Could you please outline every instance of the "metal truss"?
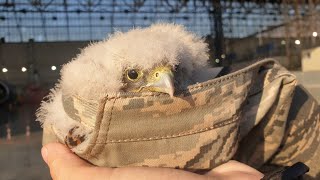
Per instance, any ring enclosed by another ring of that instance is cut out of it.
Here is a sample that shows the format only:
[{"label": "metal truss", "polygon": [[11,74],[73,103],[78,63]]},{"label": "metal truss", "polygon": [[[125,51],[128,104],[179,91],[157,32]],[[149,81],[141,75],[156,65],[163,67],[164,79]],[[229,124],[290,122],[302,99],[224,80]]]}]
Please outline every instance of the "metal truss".
[{"label": "metal truss", "polygon": [[[118,30],[125,31],[134,27],[144,27],[156,22],[173,22],[184,25],[190,30],[202,36],[209,35],[230,38],[242,38],[272,29],[297,18],[307,16],[320,10],[319,0],[292,1],[288,0],[258,0],[254,1],[236,0],[218,0],[214,1],[206,0],[0,0],[0,38],[7,42],[25,42],[31,39],[37,42],[60,41],[76,41],[99,40],[105,38],[107,34]],[[312,21],[319,21],[318,16]]]}]

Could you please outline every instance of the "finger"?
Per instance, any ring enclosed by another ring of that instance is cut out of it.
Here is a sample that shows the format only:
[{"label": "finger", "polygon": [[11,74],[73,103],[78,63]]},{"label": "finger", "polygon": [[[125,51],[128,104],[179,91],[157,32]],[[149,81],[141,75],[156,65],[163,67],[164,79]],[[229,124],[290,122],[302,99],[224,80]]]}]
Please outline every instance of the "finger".
[{"label": "finger", "polygon": [[41,151],[44,161],[49,165],[50,165],[55,161],[61,158],[63,158],[67,163],[67,164],[71,163],[77,165],[89,165],[87,162],[81,159],[77,156],[69,149],[66,146],[59,143],[51,143],[44,146]]},{"label": "finger", "polygon": [[153,168],[139,167],[117,168],[105,168],[92,166],[72,153],[70,150],[63,145],[58,143],[53,143],[47,145],[43,147],[42,151],[43,157],[46,162],[49,166],[51,175],[54,180],[75,179],[79,180],[90,179],[122,180],[133,179],[131,180],[151,179],[155,180],[166,179],[181,179],[186,180],[190,179],[195,180],[199,180],[208,179],[208,175],[207,177],[185,171],[167,168]]},{"label": "finger", "polygon": [[71,152],[68,148],[61,144],[57,143],[53,143],[47,145],[42,148],[42,154],[44,159],[49,166],[51,175],[54,180],[76,179],[79,180],[92,179],[119,180],[125,180],[130,179],[135,180],[148,179],[159,180],[164,179],[203,180],[209,179],[209,176],[204,176],[189,172],[181,170],[166,168],[156,168],[138,167],[118,168],[114,168],[96,167],[89,164]]},{"label": "finger", "polygon": [[249,166],[239,162],[232,160],[215,168],[207,173],[206,174],[206,175],[211,176],[216,176],[228,178],[236,177],[237,178],[243,177],[243,179],[249,178],[252,179],[261,179],[264,175],[255,169]]},{"label": "finger", "polygon": [[226,163],[219,166],[210,171],[209,173],[212,172],[216,172],[223,173],[233,171],[240,171],[244,172],[253,173],[261,174],[260,172],[253,168],[245,164],[239,162],[237,161],[231,160]]},{"label": "finger", "polygon": [[81,159],[74,154],[65,146],[61,144],[57,143],[50,143],[52,144],[48,144],[42,148],[41,153],[45,162],[46,162],[49,167],[50,171],[50,173],[53,179],[71,179],[71,176],[79,175],[77,175],[75,171],[81,168],[89,167],[92,166],[85,161]]},{"label": "finger", "polygon": [[256,174],[249,173],[238,171],[233,171],[233,172],[218,174],[220,173],[216,173],[209,175],[209,177],[213,177],[213,179],[224,180],[259,180],[264,176],[260,176]]},{"label": "finger", "polygon": [[[190,172],[182,170],[167,168],[162,168],[140,167],[128,167],[126,168],[114,168],[113,171],[105,176],[107,180],[128,180],[126,179],[135,180],[150,180],[148,179],[157,180],[169,179],[182,180],[206,180],[213,179],[213,177],[211,177],[200,175]],[[214,178],[217,180],[219,179]]]}]

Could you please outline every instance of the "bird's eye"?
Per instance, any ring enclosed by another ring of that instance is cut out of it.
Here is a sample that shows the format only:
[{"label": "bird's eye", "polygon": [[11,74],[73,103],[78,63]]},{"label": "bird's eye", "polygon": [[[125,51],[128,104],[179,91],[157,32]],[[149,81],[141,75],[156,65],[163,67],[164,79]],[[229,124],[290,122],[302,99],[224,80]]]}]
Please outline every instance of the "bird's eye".
[{"label": "bird's eye", "polygon": [[127,78],[132,81],[138,80],[140,78],[141,74],[141,72],[135,69],[130,69],[128,70],[127,71]]}]

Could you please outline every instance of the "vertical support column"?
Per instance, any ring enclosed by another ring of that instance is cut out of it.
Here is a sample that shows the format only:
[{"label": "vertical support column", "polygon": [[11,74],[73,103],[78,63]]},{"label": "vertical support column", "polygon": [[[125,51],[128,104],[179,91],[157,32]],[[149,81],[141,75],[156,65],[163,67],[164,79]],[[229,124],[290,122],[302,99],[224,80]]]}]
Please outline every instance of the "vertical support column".
[{"label": "vertical support column", "polygon": [[112,0],[112,12],[110,16],[110,32],[113,33],[114,33],[114,26],[115,28],[114,17],[115,11],[116,1],[114,0]]},{"label": "vertical support column", "polygon": [[311,32],[307,32],[307,37],[310,37],[310,42],[312,43],[308,44],[312,47],[314,47],[316,43],[316,39],[313,35],[312,33],[317,31],[316,28],[317,30],[317,25],[316,21],[317,23],[316,14],[317,14],[315,6],[315,2],[314,1],[316,0],[309,0],[309,7],[310,13],[309,11],[310,18],[308,23],[310,27],[308,28],[312,31]]},{"label": "vertical support column", "polygon": [[69,22],[68,7],[67,1],[68,0],[63,0],[64,9],[66,21],[67,34],[67,38],[70,42],[70,30],[69,27],[70,29]]},{"label": "vertical support column", "polygon": [[286,62],[285,60],[284,65],[286,68],[290,68],[291,51],[290,50],[290,38],[291,34],[290,29],[290,23],[289,25],[290,20],[288,14],[288,7],[287,0],[282,0],[283,10],[282,8],[282,13],[284,16],[284,20],[285,36],[285,44],[286,58]]},{"label": "vertical support column", "polygon": [[214,52],[216,63],[220,65],[226,66],[230,64],[231,63],[226,61],[228,60],[220,61],[222,60],[221,56],[224,52],[224,39],[223,26],[222,13],[222,9],[220,0],[215,0],[211,2],[214,8],[213,14],[214,26],[215,37],[214,42],[215,54]]},{"label": "vertical support column", "polygon": [[291,68],[296,69],[302,68],[301,67],[301,60],[302,62],[301,53],[302,47],[306,45],[305,38],[303,39],[302,33],[303,27],[301,15],[300,10],[300,2],[299,0],[295,0],[294,2],[295,16],[295,21],[296,25],[295,30],[296,37],[299,41],[300,39],[301,44],[295,47],[296,51],[297,49],[295,56],[296,54],[296,57],[292,59],[292,63],[293,67]]}]

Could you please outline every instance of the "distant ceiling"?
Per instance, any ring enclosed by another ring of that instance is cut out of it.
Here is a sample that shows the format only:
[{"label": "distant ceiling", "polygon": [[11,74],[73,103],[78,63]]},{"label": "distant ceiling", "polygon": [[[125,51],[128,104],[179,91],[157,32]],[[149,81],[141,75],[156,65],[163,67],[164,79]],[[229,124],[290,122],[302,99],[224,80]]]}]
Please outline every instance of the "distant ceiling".
[{"label": "distant ceiling", "polygon": [[245,0],[225,0],[221,1],[201,0],[113,0],[106,1],[98,0],[4,0],[0,2],[0,40],[7,42],[26,42],[32,39],[37,42],[70,41],[83,41],[104,39],[107,35],[117,30],[126,31],[136,26],[143,27],[148,26],[155,22],[173,22],[184,25],[190,30],[202,36],[215,34],[215,23],[213,14],[217,12],[217,7],[220,8],[223,33],[224,37],[229,38],[242,38],[262,32],[276,26],[280,26],[285,23],[296,19],[300,16],[303,17],[320,11],[319,0],[295,0],[257,0],[253,1]]}]

